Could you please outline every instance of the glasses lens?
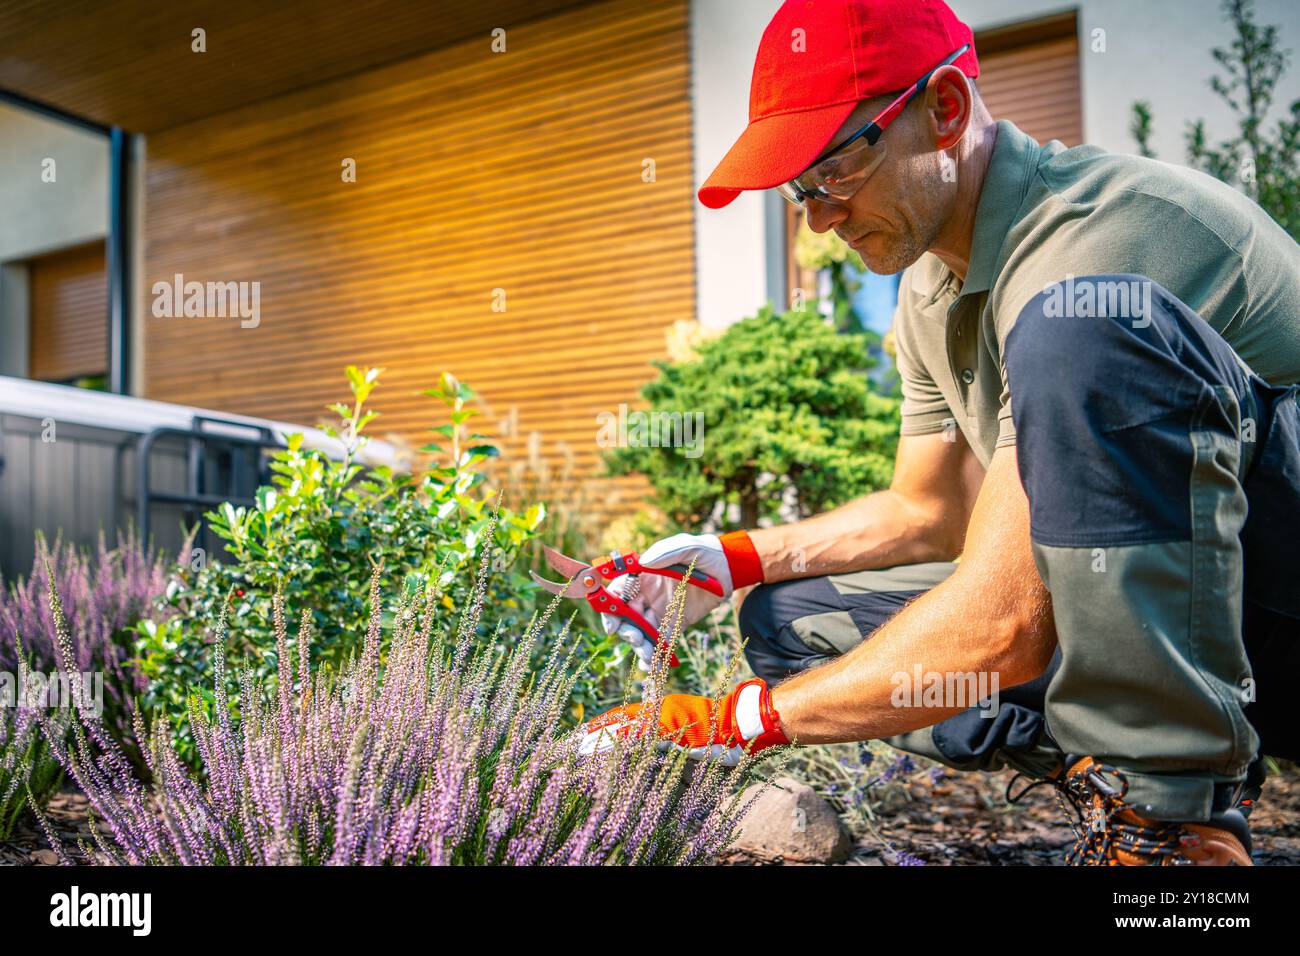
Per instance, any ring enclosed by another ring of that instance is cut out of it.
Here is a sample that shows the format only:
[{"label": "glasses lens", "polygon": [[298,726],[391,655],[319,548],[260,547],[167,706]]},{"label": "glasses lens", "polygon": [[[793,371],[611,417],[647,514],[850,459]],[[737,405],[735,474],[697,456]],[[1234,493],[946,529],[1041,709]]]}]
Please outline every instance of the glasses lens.
[{"label": "glasses lens", "polygon": [[777,188],[778,192],[787,200],[791,203],[797,206],[803,206],[804,204],[802,195],[792,182],[781,183]]},{"label": "glasses lens", "polygon": [[817,182],[818,189],[837,201],[846,201],[852,197],[881,163],[885,156],[885,146],[880,140],[873,147],[863,136],[804,173],[800,180],[807,179]]},{"label": "glasses lens", "polygon": [[786,198],[797,205],[804,205],[804,198],[813,198],[826,202],[844,202],[850,200],[885,157],[885,145],[879,141],[873,147],[864,137],[857,140],[818,163],[793,180],[777,188]]}]

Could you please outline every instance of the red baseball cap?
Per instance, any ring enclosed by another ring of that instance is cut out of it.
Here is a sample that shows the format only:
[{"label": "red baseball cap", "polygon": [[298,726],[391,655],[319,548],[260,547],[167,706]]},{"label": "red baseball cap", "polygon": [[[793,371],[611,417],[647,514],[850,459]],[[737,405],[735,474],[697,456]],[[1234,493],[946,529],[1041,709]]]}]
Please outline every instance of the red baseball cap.
[{"label": "red baseball cap", "polygon": [[953,63],[972,79],[979,75],[972,31],[940,0],[786,0],[765,30],[757,54],[751,83],[749,124],[698,192],[698,199],[709,208],[722,208],[742,191],[772,188],[798,176],[821,154],[860,101],[908,88],[964,44],[971,48]]}]

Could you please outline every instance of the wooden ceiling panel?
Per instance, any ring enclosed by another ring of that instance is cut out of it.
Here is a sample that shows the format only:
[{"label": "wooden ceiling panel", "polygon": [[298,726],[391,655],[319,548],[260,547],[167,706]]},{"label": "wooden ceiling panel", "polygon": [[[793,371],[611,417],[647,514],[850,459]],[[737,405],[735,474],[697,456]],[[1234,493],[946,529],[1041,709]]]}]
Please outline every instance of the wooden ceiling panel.
[{"label": "wooden ceiling panel", "polygon": [[[505,28],[508,56],[512,26],[584,4],[585,0],[476,0],[472,3],[431,0],[189,0],[162,3],[147,0],[0,0],[0,88],[106,125],[118,125],[134,133],[167,129],[480,36],[486,48],[496,27]],[[206,30],[206,53],[192,52],[191,35],[195,27]]]}]

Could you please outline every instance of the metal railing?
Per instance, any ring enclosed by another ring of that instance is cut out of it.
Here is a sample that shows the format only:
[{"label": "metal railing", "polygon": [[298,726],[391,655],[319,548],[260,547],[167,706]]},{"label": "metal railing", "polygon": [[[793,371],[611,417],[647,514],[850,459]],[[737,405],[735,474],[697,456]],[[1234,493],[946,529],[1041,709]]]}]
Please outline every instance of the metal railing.
[{"label": "metal railing", "polygon": [[[256,487],[271,482],[269,464],[263,453],[268,448],[279,449],[285,447],[268,428],[246,423],[196,415],[190,428],[158,427],[142,435],[137,444],[137,464],[136,525],[143,540],[149,540],[152,507],[156,504],[184,505],[192,514],[195,508],[215,508],[226,502],[239,506],[253,506]],[[150,456],[158,441],[167,438],[185,439],[188,444],[186,462],[186,490],[182,492],[155,490],[151,482]],[[213,426],[250,432],[249,437],[209,430]],[[210,472],[224,470],[227,482],[209,481]],[[209,543],[206,525],[200,525],[201,546],[207,549]]]}]

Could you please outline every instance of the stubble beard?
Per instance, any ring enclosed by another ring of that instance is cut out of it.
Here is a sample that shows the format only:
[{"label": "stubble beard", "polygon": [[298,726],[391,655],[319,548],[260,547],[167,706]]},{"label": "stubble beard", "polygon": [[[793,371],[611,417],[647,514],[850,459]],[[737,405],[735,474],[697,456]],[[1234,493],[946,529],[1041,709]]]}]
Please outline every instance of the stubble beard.
[{"label": "stubble beard", "polygon": [[938,227],[922,230],[914,219],[908,219],[899,231],[879,232],[876,236],[885,239],[883,251],[869,253],[862,249],[857,250],[864,263],[871,272],[882,275],[891,275],[902,271],[916,262],[933,244],[938,234]]}]

